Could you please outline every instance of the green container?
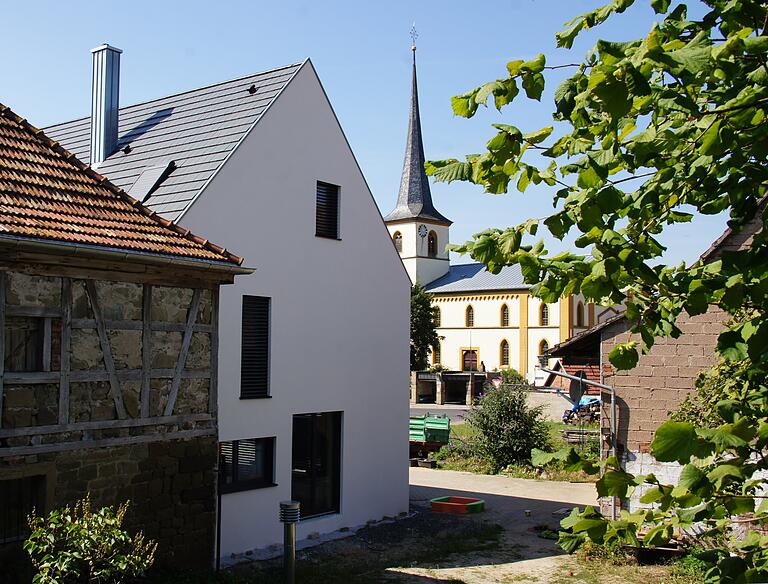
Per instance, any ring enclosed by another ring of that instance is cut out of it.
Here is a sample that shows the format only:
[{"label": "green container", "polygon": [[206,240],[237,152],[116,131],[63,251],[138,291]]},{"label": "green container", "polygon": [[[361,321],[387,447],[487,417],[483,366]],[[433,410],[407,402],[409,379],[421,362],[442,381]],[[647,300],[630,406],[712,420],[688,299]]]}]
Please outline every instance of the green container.
[{"label": "green container", "polygon": [[420,442],[429,442],[448,443],[450,435],[450,419],[446,416],[426,416],[411,416],[409,426],[409,440]]}]

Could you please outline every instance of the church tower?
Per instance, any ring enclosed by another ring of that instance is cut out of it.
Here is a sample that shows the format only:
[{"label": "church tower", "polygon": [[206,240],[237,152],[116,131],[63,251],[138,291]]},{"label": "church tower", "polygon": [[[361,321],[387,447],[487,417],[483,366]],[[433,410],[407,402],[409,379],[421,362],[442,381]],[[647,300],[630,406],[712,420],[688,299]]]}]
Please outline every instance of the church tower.
[{"label": "church tower", "polygon": [[412,47],[413,57],[412,92],[409,116],[409,123],[401,182],[396,208],[383,218],[412,282],[426,285],[449,272],[449,257],[445,247],[449,242],[449,228],[452,222],[436,210],[432,201],[429,182],[424,167],[425,159],[420,121],[416,68],[416,48],[415,39]]}]

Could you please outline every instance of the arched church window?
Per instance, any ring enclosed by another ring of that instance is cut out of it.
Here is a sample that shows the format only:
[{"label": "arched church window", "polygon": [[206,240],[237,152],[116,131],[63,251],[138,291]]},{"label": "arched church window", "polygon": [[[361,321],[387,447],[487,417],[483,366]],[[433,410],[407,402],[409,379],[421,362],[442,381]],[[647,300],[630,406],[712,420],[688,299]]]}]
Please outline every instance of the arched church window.
[{"label": "arched church window", "polygon": [[398,231],[393,234],[393,240],[396,250],[398,253],[402,253],[402,234]]},{"label": "arched church window", "polygon": [[509,308],[507,304],[503,304],[501,308],[501,316],[500,318],[502,327],[509,327],[509,323],[510,317],[509,312]]},{"label": "arched church window", "polygon": [[584,306],[581,301],[577,303],[576,314],[576,324],[579,328],[584,326]]},{"label": "arched church window", "polygon": [[437,364],[436,365],[441,363],[441,348],[439,340],[432,348],[432,358],[433,364]]},{"label": "arched church window", "polygon": [[435,306],[434,308],[433,306],[433,320],[435,327],[440,327],[441,325],[441,311],[439,307]]},{"label": "arched church window", "polygon": [[540,311],[539,326],[549,326],[549,306],[543,302],[540,307]]},{"label": "arched church window", "polygon": [[509,366],[509,344],[506,340],[502,340],[500,347],[500,366]]},{"label": "arched church window", "polygon": [[474,327],[474,310],[471,305],[466,308],[465,317],[465,325],[469,328]]},{"label": "arched church window", "polygon": [[437,235],[434,231],[430,231],[428,235],[428,257],[436,257],[437,255],[438,244],[437,239]]},{"label": "arched church window", "polygon": [[548,341],[545,339],[540,342],[539,349],[539,355],[543,355],[548,351],[549,347]]}]

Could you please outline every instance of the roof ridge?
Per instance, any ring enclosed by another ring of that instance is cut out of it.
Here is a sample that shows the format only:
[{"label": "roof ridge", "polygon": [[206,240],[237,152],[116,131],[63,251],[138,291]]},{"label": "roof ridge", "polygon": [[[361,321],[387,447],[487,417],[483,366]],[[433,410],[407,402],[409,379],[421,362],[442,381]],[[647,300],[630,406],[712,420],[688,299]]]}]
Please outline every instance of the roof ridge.
[{"label": "roof ridge", "polygon": [[43,130],[34,126],[17,114],[9,107],[0,102],[0,115],[4,115],[33,135],[50,149],[102,186],[106,188],[150,219],[171,230],[185,239],[199,245],[209,252],[222,256],[225,261],[239,265],[243,263],[243,258],[231,253],[223,247],[211,243],[207,240],[193,234],[187,229],[181,227],[172,221],[164,218],[129,195],[91,167],[80,160],[71,152],[63,147],[60,143],[48,137]]},{"label": "roof ridge", "polygon": [[[290,64],[266,70],[248,74],[238,77],[174,93],[159,97],[122,106],[118,109],[122,109],[145,105],[157,101],[173,98],[197,91],[208,89],[218,86],[236,82],[251,77],[258,75],[262,75],[293,67],[301,66],[307,59],[303,60],[305,61]],[[91,115],[86,115],[58,123],[46,126],[46,129],[51,129],[89,119]]]}]

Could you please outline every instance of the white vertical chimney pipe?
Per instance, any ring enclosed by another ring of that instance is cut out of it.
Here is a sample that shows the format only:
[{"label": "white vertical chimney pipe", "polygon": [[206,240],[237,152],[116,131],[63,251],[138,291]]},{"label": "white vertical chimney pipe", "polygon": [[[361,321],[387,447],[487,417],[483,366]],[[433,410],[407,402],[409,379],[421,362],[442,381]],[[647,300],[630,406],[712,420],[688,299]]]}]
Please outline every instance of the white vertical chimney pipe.
[{"label": "white vertical chimney pipe", "polygon": [[120,60],[122,50],[111,46],[106,43],[91,50],[93,63],[90,147],[90,165],[95,168],[117,149],[118,134]]}]

